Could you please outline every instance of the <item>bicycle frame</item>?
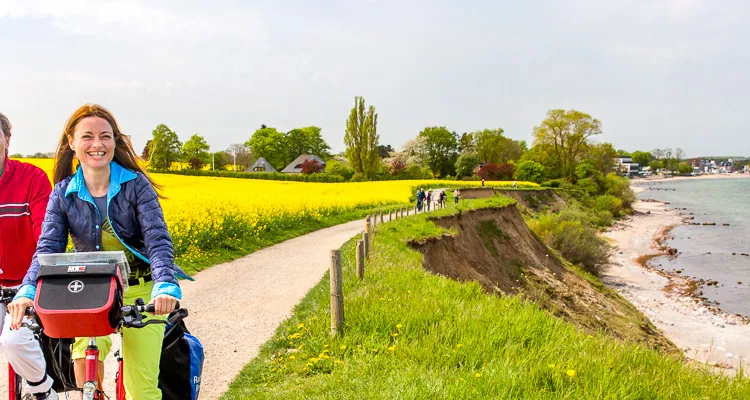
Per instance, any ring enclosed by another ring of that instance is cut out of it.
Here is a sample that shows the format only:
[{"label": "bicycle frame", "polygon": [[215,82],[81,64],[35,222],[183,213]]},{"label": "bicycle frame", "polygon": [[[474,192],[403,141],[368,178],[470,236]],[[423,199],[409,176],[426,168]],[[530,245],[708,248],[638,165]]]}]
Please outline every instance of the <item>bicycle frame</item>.
[{"label": "bicycle frame", "polygon": [[8,386],[9,400],[21,400],[22,392],[21,394],[22,382],[22,378],[16,374],[14,370],[10,364],[8,364]]}]

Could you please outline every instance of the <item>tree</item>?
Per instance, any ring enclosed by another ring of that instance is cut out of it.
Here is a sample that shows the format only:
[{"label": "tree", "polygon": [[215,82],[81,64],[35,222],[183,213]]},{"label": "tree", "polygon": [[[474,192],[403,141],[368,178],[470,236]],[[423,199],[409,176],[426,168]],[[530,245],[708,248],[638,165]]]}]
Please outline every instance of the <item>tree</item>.
[{"label": "tree", "polygon": [[144,160],[148,160],[149,158],[149,149],[151,145],[152,141],[153,140],[148,140],[142,152],[141,158]]},{"label": "tree", "polygon": [[425,138],[426,152],[426,163],[436,177],[445,177],[454,173],[455,165],[458,155],[458,140],[455,134],[451,132],[444,127],[427,127],[420,132],[419,136]]},{"label": "tree", "polygon": [[612,171],[615,166],[615,159],[618,155],[618,152],[616,151],[611,143],[601,143],[599,144],[589,146],[588,151],[588,157],[595,169],[605,175]]},{"label": "tree", "polygon": [[216,170],[225,170],[227,165],[231,164],[230,156],[225,151],[220,151],[212,154],[212,168]]},{"label": "tree", "polygon": [[264,157],[276,170],[282,170],[290,162],[289,155],[288,145],[286,136],[272,127],[261,127],[253,133],[252,137],[244,144],[249,148],[255,157]]},{"label": "tree", "polygon": [[172,131],[164,124],[159,124],[152,133],[153,136],[148,151],[149,159],[148,159],[150,167],[157,170],[166,170],[170,168],[171,164],[180,160],[181,156],[180,152],[182,145],[176,133]]},{"label": "tree", "polygon": [[479,170],[478,175],[486,180],[509,180],[513,179],[514,174],[515,170],[515,165],[508,163],[504,163],[500,164],[488,164],[484,166]]},{"label": "tree", "polygon": [[324,168],[323,164],[322,164],[315,160],[307,159],[302,162],[301,167],[301,173],[307,175],[314,173],[322,172]]},{"label": "tree", "polygon": [[389,164],[388,171],[389,175],[395,176],[407,170],[408,166],[409,166],[407,162],[404,157],[392,157]]},{"label": "tree", "polygon": [[486,164],[493,163],[503,163],[518,160],[526,150],[526,142],[513,140],[504,136],[504,131],[500,128],[493,130],[487,129],[471,133],[474,140],[474,145],[479,161]]},{"label": "tree", "polygon": [[649,163],[649,166],[652,172],[655,172],[665,167],[664,164],[665,163],[661,160],[655,159]]},{"label": "tree", "polygon": [[455,165],[456,175],[457,178],[472,176],[474,168],[478,165],[478,160],[476,156],[472,154],[465,154],[460,155],[457,160]]},{"label": "tree", "polygon": [[232,170],[239,170],[243,171],[248,169],[253,162],[253,156],[250,149],[247,145],[243,144],[231,144],[228,148],[226,152],[227,156],[227,164],[231,164],[233,166]]},{"label": "tree", "polygon": [[462,133],[459,139],[459,152],[463,154],[466,153],[475,153],[476,150],[474,141],[474,137],[473,133]]},{"label": "tree", "polygon": [[386,145],[379,145],[378,148],[378,152],[379,156],[381,159],[390,157],[391,153],[395,151],[390,145],[384,146]]},{"label": "tree", "polygon": [[537,162],[529,160],[521,162],[517,167],[516,172],[516,177],[518,180],[532,182],[541,183],[544,179],[544,166]]},{"label": "tree", "polygon": [[692,173],[693,171],[693,167],[685,162],[681,162],[678,166],[677,171],[682,175],[688,175]]},{"label": "tree", "polygon": [[378,152],[377,115],[374,108],[371,104],[366,112],[364,98],[357,96],[355,99],[355,104],[351,111],[346,124],[346,130],[344,140],[346,147],[346,154],[350,167],[354,169],[355,173],[363,174],[367,176],[373,175],[379,167],[380,159]]},{"label": "tree", "polygon": [[183,160],[186,161],[190,164],[192,169],[200,169],[204,165],[210,163],[211,159],[209,151],[210,151],[210,147],[202,136],[194,134],[182,145],[182,152]]},{"label": "tree", "polygon": [[316,126],[305,127],[294,129],[286,134],[286,141],[289,151],[289,157],[285,160],[285,164],[288,164],[299,156],[305,154],[315,155],[324,160],[330,159],[330,147],[321,135],[321,128]]},{"label": "tree", "polygon": [[499,128],[495,130],[485,129],[471,134],[474,140],[474,144],[479,161],[485,164],[496,163],[500,162],[502,146],[504,145],[503,129]]},{"label": "tree", "polygon": [[408,140],[404,145],[402,153],[404,156],[408,165],[413,165],[415,164],[420,166],[424,165],[426,158],[426,137],[418,136],[416,138]]},{"label": "tree", "polygon": [[575,166],[581,159],[589,143],[589,139],[593,136],[601,134],[601,122],[590,115],[576,110],[553,109],[548,111],[546,118],[540,125],[534,128],[534,146],[545,146],[552,157],[551,166],[555,168],[558,175],[565,177],[573,176]]},{"label": "tree", "polygon": [[639,166],[643,167],[648,166],[652,159],[653,159],[653,155],[651,153],[643,151],[636,151],[630,154],[633,161],[634,162],[639,164]]}]

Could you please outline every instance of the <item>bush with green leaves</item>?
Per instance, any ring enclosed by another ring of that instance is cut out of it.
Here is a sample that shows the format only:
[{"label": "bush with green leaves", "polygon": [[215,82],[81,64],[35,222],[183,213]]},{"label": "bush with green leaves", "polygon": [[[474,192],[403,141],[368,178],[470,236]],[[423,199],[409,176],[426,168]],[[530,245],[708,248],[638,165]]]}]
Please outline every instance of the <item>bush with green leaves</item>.
[{"label": "bush with green leaves", "polygon": [[345,180],[351,180],[354,174],[354,170],[349,167],[341,162],[331,159],[326,163],[325,173],[331,175],[336,175],[340,176]]},{"label": "bush with green leaves", "polygon": [[515,175],[517,180],[541,183],[544,177],[544,166],[537,162],[528,160],[520,163],[517,167]]},{"label": "bush with green leaves", "polygon": [[584,210],[578,205],[573,203],[566,206],[558,213],[547,212],[542,214],[535,220],[531,220],[527,223],[534,233],[549,246],[557,251],[566,259],[572,263],[578,265],[587,271],[598,276],[604,267],[608,264],[612,249],[605,240],[598,236],[596,228],[599,222],[598,217]]}]

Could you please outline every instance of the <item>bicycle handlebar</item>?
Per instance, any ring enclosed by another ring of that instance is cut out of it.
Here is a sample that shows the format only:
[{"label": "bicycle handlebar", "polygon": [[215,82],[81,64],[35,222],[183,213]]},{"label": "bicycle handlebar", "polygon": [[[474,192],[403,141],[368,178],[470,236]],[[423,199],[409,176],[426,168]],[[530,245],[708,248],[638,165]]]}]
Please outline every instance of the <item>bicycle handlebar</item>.
[{"label": "bicycle handlebar", "polygon": [[188,312],[186,309],[180,308],[180,303],[176,301],[175,310],[173,313],[167,320],[155,319],[149,319],[144,322],[142,313],[146,312],[150,313],[154,313],[155,309],[154,304],[144,304],[144,302],[141,298],[137,298],[134,305],[128,305],[121,308],[123,316],[122,319],[122,327],[141,328],[151,324],[175,324],[188,316]]}]

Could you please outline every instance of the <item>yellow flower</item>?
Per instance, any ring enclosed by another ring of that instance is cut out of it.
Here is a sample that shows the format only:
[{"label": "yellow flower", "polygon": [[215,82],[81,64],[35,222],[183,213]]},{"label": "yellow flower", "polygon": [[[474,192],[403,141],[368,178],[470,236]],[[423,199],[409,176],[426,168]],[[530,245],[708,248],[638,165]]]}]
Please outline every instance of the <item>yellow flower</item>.
[{"label": "yellow flower", "polygon": [[475,376],[475,378],[477,378],[481,377],[481,373],[477,373],[473,376]]},{"label": "yellow flower", "polygon": [[571,377],[571,378],[576,376],[576,371],[574,370],[567,370],[566,374],[570,377]]},{"label": "yellow flower", "polygon": [[456,345],[456,348],[459,348],[463,347],[463,344],[460,344],[460,343]]},{"label": "yellow flower", "polygon": [[300,323],[297,325],[297,329],[300,329],[304,327],[304,323]]},{"label": "yellow flower", "polygon": [[591,335],[586,336],[590,339],[593,339],[593,336]]},{"label": "yellow flower", "polygon": [[340,350],[346,350],[347,346],[345,345],[341,345],[340,348]]},{"label": "yellow flower", "polygon": [[392,333],[393,338],[394,337],[397,337],[399,335],[396,331],[396,333]]},{"label": "yellow flower", "polygon": [[392,346],[388,347],[388,350],[391,351],[395,351],[395,346]]},{"label": "yellow flower", "polygon": [[339,360],[335,360],[335,362],[333,363],[338,364],[342,364],[343,362]]},{"label": "yellow flower", "polygon": [[296,357],[294,355],[290,355],[289,358],[290,360],[294,360]]},{"label": "yellow flower", "polygon": [[397,329],[401,329],[402,325],[401,324],[397,324],[396,327]]},{"label": "yellow flower", "polygon": [[553,369],[555,368],[555,364],[548,364],[548,366],[549,368]]}]

